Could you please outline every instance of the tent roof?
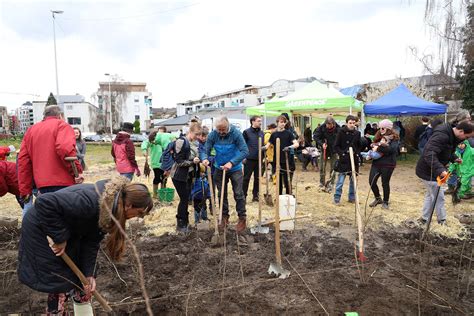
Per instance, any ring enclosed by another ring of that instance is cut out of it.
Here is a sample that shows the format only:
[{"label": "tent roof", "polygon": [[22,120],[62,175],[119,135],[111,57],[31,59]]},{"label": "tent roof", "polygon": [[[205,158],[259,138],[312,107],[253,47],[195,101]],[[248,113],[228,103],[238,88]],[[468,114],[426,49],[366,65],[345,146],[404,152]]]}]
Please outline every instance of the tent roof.
[{"label": "tent roof", "polygon": [[365,105],[364,109],[365,115],[395,115],[399,116],[406,115],[437,115],[446,113],[448,105],[435,103],[416,97],[403,83],[396,88],[375,101]]},{"label": "tent roof", "polygon": [[355,104],[355,100],[350,96],[346,96],[331,86],[323,84],[318,81],[314,81],[293,93],[285,97],[275,100],[270,100],[265,103],[265,108],[268,110],[272,110],[284,112],[302,113],[309,114],[307,113],[320,112],[326,110],[343,109],[347,111],[352,107],[357,108],[359,104]]},{"label": "tent roof", "polygon": [[345,95],[355,97],[353,98],[357,97],[357,94],[362,90],[362,86],[358,85],[355,85],[353,86],[340,89],[340,92]]}]

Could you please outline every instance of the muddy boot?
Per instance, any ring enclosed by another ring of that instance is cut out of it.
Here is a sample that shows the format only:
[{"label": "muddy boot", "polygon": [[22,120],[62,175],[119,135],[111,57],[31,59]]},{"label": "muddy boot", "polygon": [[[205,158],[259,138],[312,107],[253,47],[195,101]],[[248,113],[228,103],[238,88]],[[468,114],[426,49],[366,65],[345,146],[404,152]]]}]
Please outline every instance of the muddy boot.
[{"label": "muddy boot", "polygon": [[218,228],[219,232],[223,232],[224,230],[227,226],[229,222],[229,215],[224,215],[223,214],[222,219],[221,223],[218,226]]},{"label": "muddy boot", "polygon": [[245,230],[246,228],[246,217],[242,216],[244,217],[240,217],[238,222],[236,226],[236,232],[239,234]]},{"label": "muddy boot", "polygon": [[153,184],[153,199],[158,199],[158,195],[157,190],[158,192],[158,185]]},{"label": "muddy boot", "polygon": [[376,197],[374,201],[368,205],[371,207],[375,207],[380,204],[383,204],[383,199],[382,201],[381,197]]}]

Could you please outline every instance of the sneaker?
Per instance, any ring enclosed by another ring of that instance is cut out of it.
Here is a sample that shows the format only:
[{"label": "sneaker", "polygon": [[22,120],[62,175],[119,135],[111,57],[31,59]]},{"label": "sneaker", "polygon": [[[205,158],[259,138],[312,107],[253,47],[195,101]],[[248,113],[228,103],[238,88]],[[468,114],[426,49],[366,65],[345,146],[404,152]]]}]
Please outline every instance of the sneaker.
[{"label": "sneaker", "polygon": [[383,202],[382,207],[384,209],[389,209],[389,205],[388,202]]},{"label": "sneaker", "polygon": [[446,220],[441,220],[437,222],[439,223],[438,224],[442,226],[447,226]]},{"label": "sneaker", "polygon": [[252,202],[258,202],[259,200],[258,195],[257,197],[254,197],[252,198]]},{"label": "sneaker", "polygon": [[319,187],[320,189],[325,188],[325,185],[321,183],[320,182]]},{"label": "sneaker", "polygon": [[190,228],[188,227],[190,226],[181,226],[177,225],[176,227],[176,231],[179,233],[183,233],[186,234],[191,232]]},{"label": "sneaker", "polygon": [[425,225],[427,222],[427,220],[426,220],[421,217],[417,220],[418,224],[423,225]]},{"label": "sneaker", "polygon": [[354,204],[355,202],[355,200],[353,199],[349,199],[348,201],[349,203]]},{"label": "sneaker", "polygon": [[227,215],[223,215],[221,223],[218,226],[218,228],[219,232],[223,232],[226,227],[228,226],[229,220],[229,216]]},{"label": "sneaker", "polygon": [[334,204],[334,205],[339,206],[341,205],[340,201],[336,201],[335,199]]},{"label": "sneaker", "polygon": [[240,233],[246,229],[246,217],[241,217],[238,222],[235,228],[236,228],[236,232],[239,234]]},{"label": "sneaker", "polygon": [[381,198],[379,197],[377,197],[373,202],[368,205],[371,207],[375,207],[380,204],[383,204],[383,202]]}]

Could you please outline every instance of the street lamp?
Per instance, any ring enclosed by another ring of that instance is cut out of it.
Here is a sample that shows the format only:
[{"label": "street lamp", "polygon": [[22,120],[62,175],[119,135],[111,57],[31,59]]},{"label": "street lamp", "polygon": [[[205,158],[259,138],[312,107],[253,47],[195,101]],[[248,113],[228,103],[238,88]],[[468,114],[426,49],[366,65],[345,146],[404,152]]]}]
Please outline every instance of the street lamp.
[{"label": "street lamp", "polygon": [[112,138],[113,130],[112,115],[112,111],[111,94],[111,75],[108,73],[103,74],[108,77],[109,81],[108,80],[109,90],[109,103],[110,111],[109,115],[110,121],[110,133]]},{"label": "street lamp", "polygon": [[58,75],[57,58],[56,45],[55,26],[55,14],[61,14],[65,11],[59,10],[50,10],[52,14],[53,22],[53,29],[54,47],[55,66],[56,84],[57,97],[59,98],[59,94]]}]

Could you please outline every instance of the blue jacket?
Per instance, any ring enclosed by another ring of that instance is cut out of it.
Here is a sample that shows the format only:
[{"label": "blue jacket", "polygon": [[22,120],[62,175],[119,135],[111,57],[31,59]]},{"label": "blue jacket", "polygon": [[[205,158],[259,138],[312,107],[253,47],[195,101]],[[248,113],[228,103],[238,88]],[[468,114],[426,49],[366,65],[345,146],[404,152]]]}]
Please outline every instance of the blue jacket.
[{"label": "blue jacket", "polygon": [[214,130],[210,133],[205,144],[205,150],[201,154],[200,160],[210,159],[209,158],[212,149],[214,148],[216,153],[214,167],[219,168],[229,162],[231,162],[233,166],[230,172],[241,170],[242,166],[242,160],[246,158],[249,152],[248,148],[242,135],[234,126],[230,125],[229,132],[224,136],[220,136],[218,132]]}]

